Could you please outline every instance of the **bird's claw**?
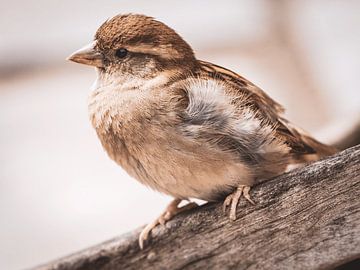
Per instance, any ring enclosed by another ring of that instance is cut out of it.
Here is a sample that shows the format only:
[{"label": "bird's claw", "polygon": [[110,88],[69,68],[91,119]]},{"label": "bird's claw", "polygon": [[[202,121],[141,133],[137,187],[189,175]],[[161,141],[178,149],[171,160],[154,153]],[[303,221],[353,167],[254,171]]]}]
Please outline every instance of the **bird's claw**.
[{"label": "bird's claw", "polygon": [[240,185],[234,193],[228,195],[225,199],[223,203],[223,210],[225,214],[228,206],[230,206],[230,210],[229,217],[232,220],[236,220],[236,213],[237,207],[239,200],[242,195],[252,204],[254,205],[255,204],[253,200],[251,198],[249,192],[251,187],[243,185]]},{"label": "bird's claw", "polygon": [[139,236],[139,245],[142,250],[144,246],[144,242],[147,240],[150,233],[158,224],[165,226],[166,222],[176,215],[184,211],[189,210],[193,208],[198,206],[195,202],[191,202],[187,204],[182,207],[178,207],[181,201],[180,199],[175,199],[170,203],[166,209],[156,220],[151,223],[148,224],[142,231]]}]

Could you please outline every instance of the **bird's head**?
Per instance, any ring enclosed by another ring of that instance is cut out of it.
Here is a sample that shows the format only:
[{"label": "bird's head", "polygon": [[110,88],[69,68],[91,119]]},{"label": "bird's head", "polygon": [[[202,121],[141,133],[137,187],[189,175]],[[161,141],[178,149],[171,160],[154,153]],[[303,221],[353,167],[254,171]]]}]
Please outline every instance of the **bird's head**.
[{"label": "bird's head", "polygon": [[93,42],[70,55],[68,59],[75,62],[92,66],[97,68],[101,77],[114,80],[123,81],[127,78],[141,78],[145,79],[152,78],[160,72],[175,69],[184,69],[190,72],[195,67],[197,62],[192,49],[174,30],[162,23],[148,16],[131,14],[125,15],[118,15],[108,20],[100,26],[96,33]]}]

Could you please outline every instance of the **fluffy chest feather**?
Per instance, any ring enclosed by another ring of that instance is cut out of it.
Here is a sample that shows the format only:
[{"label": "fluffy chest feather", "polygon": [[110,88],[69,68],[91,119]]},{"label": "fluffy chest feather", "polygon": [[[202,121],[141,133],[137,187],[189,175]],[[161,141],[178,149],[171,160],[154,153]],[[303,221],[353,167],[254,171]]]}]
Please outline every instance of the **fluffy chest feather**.
[{"label": "fluffy chest feather", "polygon": [[[235,187],[240,184],[251,185],[254,180],[256,165],[253,169],[244,158],[253,154],[248,152],[257,151],[259,152],[279,148],[271,136],[271,129],[263,131],[259,130],[259,122],[249,116],[247,112],[242,115],[236,112],[224,94],[223,88],[215,82],[207,83],[193,80],[182,85],[186,88],[188,103],[186,107],[178,108],[178,98],[172,90],[155,87],[148,89],[117,89],[113,87],[102,88],[93,92],[90,97],[89,104],[89,111],[91,120],[103,145],[109,156],[125,169],[129,174],[141,182],[152,188],[179,198],[194,197],[207,200],[212,200],[231,191]],[[250,135],[260,142],[253,143],[249,139]]]}]

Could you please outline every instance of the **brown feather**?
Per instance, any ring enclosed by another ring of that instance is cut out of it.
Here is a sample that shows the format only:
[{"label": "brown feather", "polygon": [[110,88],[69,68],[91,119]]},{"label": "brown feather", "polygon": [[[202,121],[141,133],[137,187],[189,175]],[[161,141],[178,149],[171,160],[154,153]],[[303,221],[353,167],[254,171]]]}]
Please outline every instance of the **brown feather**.
[{"label": "brown feather", "polygon": [[291,149],[290,153],[297,155],[319,154],[320,157],[335,153],[337,150],[330,146],[324,145],[308,135],[304,131],[290,123],[289,121],[282,117],[282,115],[285,111],[283,107],[266,94],[263,90],[243,77],[223,67],[204,61],[199,61],[201,64],[201,69],[202,73],[206,73],[205,77],[209,76],[215,79],[220,79],[230,84],[235,85],[235,89],[240,93],[249,96],[249,103],[245,105],[254,108],[255,113],[258,112],[272,124],[275,128],[277,136],[282,137]]}]

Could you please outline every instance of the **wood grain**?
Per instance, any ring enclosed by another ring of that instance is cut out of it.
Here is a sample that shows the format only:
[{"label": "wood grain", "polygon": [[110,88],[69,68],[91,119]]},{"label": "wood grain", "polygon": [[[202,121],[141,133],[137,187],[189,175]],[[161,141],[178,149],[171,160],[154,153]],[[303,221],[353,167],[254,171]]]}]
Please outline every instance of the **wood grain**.
[{"label": "wood grain", "polygon": [[34,269],[75,270],[90,269],[332,269],[347,262],[353,261],[360,257],[360,144],[325,159],[262,183],[252,189],[252,198],[257,202],[254,206],[242,199],[238,208],[237,220],[232,222],[223,214],[221,203],[208,204],[176,217],[164,226],[155,229],[150,240],[146,243],[144,251],[139,249],[137,239],[140,229],[96,246]]}]

